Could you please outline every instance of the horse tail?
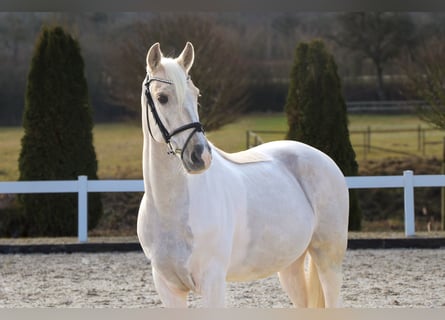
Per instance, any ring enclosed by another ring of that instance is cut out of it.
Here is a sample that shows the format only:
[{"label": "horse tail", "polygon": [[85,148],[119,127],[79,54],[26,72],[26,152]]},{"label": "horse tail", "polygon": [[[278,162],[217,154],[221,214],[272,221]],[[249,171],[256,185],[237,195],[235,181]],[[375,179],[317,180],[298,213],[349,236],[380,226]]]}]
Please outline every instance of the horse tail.
[{"label": "horse tail", "polygon": [[316,266],[312,258],[309,253],[309,259],[308,272],[306,278],[307,288],[308,308],[324,308],[325,306],[324,294],[323,291]]}]

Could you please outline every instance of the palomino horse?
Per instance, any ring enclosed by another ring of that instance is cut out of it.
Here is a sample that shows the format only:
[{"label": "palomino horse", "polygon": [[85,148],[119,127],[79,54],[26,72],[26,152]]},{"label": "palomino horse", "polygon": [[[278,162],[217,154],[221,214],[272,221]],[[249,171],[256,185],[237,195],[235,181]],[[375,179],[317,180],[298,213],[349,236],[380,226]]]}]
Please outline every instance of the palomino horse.
[{"label": "palomino horse", "polygon": [[[199,91],[188,75],[194,60],[194,50],[191,43],[187,43],[182,53],[176,59],[164,57],[157,42],[149,50],[147,56],[147,76],[142,85],[143,169],[145,191],[138,214],[137,233],[144,252],[151,261],[154,283],[165,307],[187,307],[187,294],[191,291],[201,295],[203,306],[224,307],[226,281],[246,281],[262,278],[277,272],[282,286],[296,307],[333,307],[338,305],[342,278],[342,261],[346,250],[348,217],[348,191],[344,177],[334,162],[325,154],[305,144],[292,141],[279,141],[264,144],[246,151],[230,154],[223,152],[207,141],[198,117],[197,102]],[[307,255],[309,263],[304,267]]]}]

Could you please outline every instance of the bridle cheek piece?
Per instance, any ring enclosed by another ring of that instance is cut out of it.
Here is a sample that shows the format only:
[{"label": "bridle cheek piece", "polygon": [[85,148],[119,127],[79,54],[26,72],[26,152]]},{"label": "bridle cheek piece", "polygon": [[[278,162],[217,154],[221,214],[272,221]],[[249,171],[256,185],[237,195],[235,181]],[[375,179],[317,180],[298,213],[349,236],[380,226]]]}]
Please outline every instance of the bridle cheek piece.
[{"label": "bridle cheek piece", "polygon": [[[174,84],[170,80],[153,77],[147,74],[144,85],[145,85],[145,95],[147,100],[146,109],[146,117],[148,129],[151,136],[154,139],[151,129],[150,124],[148,113],[148,108],[149,106],[154,119],[156,124],[159,128],[165,142],[168,146],[170,150],[167,154],[180,154],[181,160],[183,157],[183,153],[192,137],[195,133],[200,132],[204,132],[203,125],[199,122],[193,122],[182,126],[174,130],[170,133],[164,125],[161,120],[157,111],[152,97],[149,88],[151,81],[157,81],[169,84]],[[193,129],[189,135],[182,149],[174,149],[171,143],[171,138],[175,135],[187,130],[189,129]]]}]

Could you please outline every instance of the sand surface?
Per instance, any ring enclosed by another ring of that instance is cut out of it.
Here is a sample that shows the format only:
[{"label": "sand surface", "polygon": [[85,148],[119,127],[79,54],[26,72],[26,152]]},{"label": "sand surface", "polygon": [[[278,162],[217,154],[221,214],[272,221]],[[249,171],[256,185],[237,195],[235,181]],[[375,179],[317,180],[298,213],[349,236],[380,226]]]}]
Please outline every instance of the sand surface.
[{"label": "sand surface", "polygon": [[[68,254],[56,254],[0,255],[0,307],[158,307],[162,306],[153,284],[149,262],[141,252],[126,253]],[[344,264],[344,280],[341,293],[344,306],[357,308],[366,307],[445,307],[445,249],[427,250],[391,250],[351,250],[347,252]],[[232,307],[291,308],[291,303],[281,288],[276,275],[262,280],[248,283],[232,283],[227,286],[226,305]],[[200,298],[190,293],[188,303],[193,307],[200,306]]]}]

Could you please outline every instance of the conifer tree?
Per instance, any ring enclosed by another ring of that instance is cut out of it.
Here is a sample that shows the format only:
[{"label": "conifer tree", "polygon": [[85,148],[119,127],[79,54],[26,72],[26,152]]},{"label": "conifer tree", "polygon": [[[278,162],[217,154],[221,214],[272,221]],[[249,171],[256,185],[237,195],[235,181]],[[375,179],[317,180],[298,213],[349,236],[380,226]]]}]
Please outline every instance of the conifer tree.
[{"label": "conifer tree", "polygon": [[[19,159],[20,180],[28,181],[37,180],[74,180],[79,175],[87,175],[89,179],[97,179],[97,163],[92,134],[93,125],[87,85],[84,73],[84,64],[78,42],[61,28],[56,26],[43,28],[35,47],[28,76],[25,98],[25,108],[23,118],[24,135],[21,142],[22,147]],[[23,194],[20,199],[26,222],[25,236],[71,236],[77,234],[77,194]],[[102,213],[102,206],[99,193],[88,195],[88,222],[90,230],[96,225]]]},{"label": "conifer tree", "polygon": [[[309,43],[301,43],[297,46],[294,63],[291,73],[287,101],[285,107],[289,128],[287,139],[297,140],[310,145],[322,151],[331,157],[337,164],[345,176],[354,176],[358,174],[358,167],[350,140],[349,135],[346,105],[342,93],[341,83],[337,73],[337,67],[333,57],[327,50],[321,40],[315,40]],[[350,205],[349,230],[361,230],[361,212],[355,191],[350,189]]]}]

